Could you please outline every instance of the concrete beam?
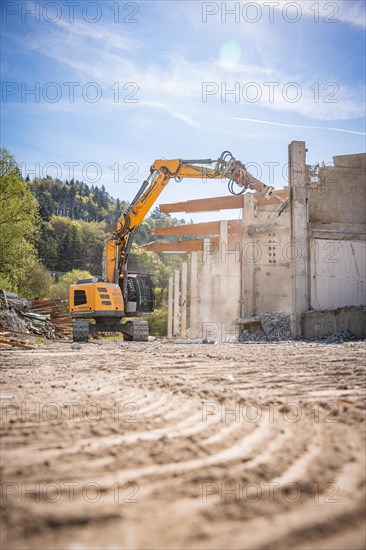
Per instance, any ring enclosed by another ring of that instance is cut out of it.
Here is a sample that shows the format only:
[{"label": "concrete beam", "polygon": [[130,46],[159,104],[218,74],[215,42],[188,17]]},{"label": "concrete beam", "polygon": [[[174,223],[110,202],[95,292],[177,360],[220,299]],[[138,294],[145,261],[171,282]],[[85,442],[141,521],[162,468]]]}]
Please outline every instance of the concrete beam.
[{"label": "concrete beam", "polygon": [[[160,212],[167,213],[186,212],[184,213],[211,211],[218,211],[228,209],[243,208],[243,195],[229,195],[227,196],[206,198],[202,199],[197,199],[181,202],[166,204],[159,204]],[[259,205],[272,204],[276,204],[279,202],[276,199],[271,197],[267,199],[261,197],[256,193],[247,193],[246,196],[255,195]],[[288,198],[288,188],[274,191],[285,200]]]},{"label": "concrete beam", "polygon": [[[161,242],[155,242],[146,244],[141,246],[144,250],[156,252],[168,252],[172,253],[191,252],[202,252],[203,250],[204,239],[196,239],[191,241]],[[213,254],[218,253],[219,249],[219,237],[213,237],[210,239],[211,253]],[[240,241],[237,235],[230,235],[229,245],[235,247]]]},{"label": "concrete beam", "polygon": [[154,242],[143,245],[141,248],[148,251],[159,252],[189,252],[196,251],[194,252],[202,251],[203,247],[203,239],[196,239],[189,241],[163,242]]},{"label": "concrete beam", "polygon": [[164,213],[186,212],[187,213],[194,212],[215,211],[219,211],[225,209],[229,209],[242,208],[242,197],[240,196],[228,195],[230,196],[217,197],[191,200],[182,202],[167,204],[163,204],[159,205],[160,211]]},{"label": "concrete beam", "polygon": [[[257,205],[262,206],[262,205],[266,205],[279,204],[279,202],[276,198],[272,197],[270,197],[267,199],[262,197],[258,197],[260,198],[257,198]],[[289,191],[287,187],[281,190],[275,190],[275,193],[284,200],[287,200],[289,196]]]},{"label": "concrete beam", "polygon": [[[154,229],[150,232],[154,235],[159,236],[182,235],[213,235],[218,236],[220,233],[220,221],[213,221],[211,222],[207,222],[191,224],[186,224],[177,226]],[[242,220],[227,220],[228,228],[228,234],[240,234],[242,224]]]}]

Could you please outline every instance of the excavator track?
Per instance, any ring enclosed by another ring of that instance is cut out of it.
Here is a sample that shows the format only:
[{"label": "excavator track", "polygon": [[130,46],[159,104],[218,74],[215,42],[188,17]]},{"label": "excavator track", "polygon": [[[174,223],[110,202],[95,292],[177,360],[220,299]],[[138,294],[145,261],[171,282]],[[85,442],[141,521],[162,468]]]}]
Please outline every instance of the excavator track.
[{"label": "excavator track", "polygon": [[148,341],[148,322],[144,320],[130,320],[122,324],[111,323],[95,324],[89,324],[87,320],[75,320],[73,323],[73,342],[87,342],[90,337],[96,337],[104,333],[122,333],[125,341],[135,341],[144,342]]}]

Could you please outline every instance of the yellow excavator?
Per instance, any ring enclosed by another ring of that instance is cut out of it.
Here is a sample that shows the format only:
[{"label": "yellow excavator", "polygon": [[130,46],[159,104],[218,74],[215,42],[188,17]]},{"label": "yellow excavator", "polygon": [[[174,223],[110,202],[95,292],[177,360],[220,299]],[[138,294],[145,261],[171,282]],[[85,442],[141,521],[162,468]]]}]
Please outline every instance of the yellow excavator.
[{"label": "yellow excavator", "polygon": [[[128,320],[122,324],[120,320],[124,317],[136,317],[152,312],[154,308],[154,292],[153,283],[149,275],[128,272],[127,267],[128,259],[135,232],[165,187],[173,177],[178,182],[184,178],[213,179],[227,179],[229,192],[236,195],[242,194],[248,189],[256,191],[263,197],[273,196],[281,203],[280,212],[286,208],[286,202],[274,192],[274,188],[259,181],[247,171],[244,164],[234,158],[230,152],[224,151],[218,159],[172,160],[155,160],[150,169],[150,175],[144,182],[132,202],[120,217],[115,232],[106,240],[103,262],[103,278],[81,279],[70,287],[70,314],[73,319],[73,341],[87,341],[90,335],[94,336],[104,332],[122,332],[125,340],[148,341],[148,324],[146,320]],[[95,319],[93,324],[88,322]]]}]

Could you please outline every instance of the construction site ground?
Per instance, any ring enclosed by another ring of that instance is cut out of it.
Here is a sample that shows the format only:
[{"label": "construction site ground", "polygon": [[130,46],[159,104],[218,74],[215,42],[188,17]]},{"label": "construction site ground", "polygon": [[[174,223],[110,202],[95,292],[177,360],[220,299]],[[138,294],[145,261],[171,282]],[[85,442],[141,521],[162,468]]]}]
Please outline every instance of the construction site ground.
[{"label": "construction site ground", "polygon": [[365,545],[365,344],[359,341],[336,344],[285,342],[263,344],[184,344],[159,341],[139,343],[110,339],[77,345],[64,341],[40,345],[34,350],[1,351],[2,437],[1,462],[2,483],[1,508],[2,515],[1,544],[2,549],[284,549],[362,549]]}]

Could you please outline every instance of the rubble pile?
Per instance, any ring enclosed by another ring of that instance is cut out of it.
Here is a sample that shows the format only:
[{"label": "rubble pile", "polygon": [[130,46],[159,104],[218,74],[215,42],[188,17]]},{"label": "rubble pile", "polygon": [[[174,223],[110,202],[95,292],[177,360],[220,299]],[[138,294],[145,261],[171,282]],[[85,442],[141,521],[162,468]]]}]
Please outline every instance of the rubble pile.
[{"label": "rubble pile", "polygon": [[239,336],[239,342],[259,342],[274,341],[287,340],[291,339],[291,335],[290,316],[284,312],[267,312],[259,315],[260,323],[260,327],[249,329],[242,330]]},{"label": "rubble pile", "polygon": [[248,329],[243,329],[245,330],[242,330],[239,336],[239,342],[267,342],[268,340],[264,331],[259,329],[254,331],[252,331]]},{"label": "rubble pile", "polygon": [[17,294],[8,292],[0,291],[0,347],[23,347],[32,349],[30,338],[37,336],[49,339],[60,337],[68,337],[71,333],[71,321],[68,315],[67,300],[58,300],[52,301],[40,299],[30,301],[20,298]]},{"label": "rubble pile", "polygon": [[356,338],[354,334],[347,330],[346,330],[333,334],[329,336],[325,339],[325,343],[331,344],[336,343],[343,343],[347,341],[352,341],[356,340]]},{"label": "rubble pile", "polygon": [[286,340],[291,339],[291,332],[290,317],[287,313],[283,312],[267,312],[260,315],[261,323],[265,334],[268,340]]},{"label": "rubble pile", "polygon": [[48,315],[54,327],[56,336],[61,338],[64,337],[71,337],[72,333],[72,322],[69,314],[68,301],[65,299],[52,300],[44,299],[36,299],[32,301],[31,308],[33,312],[43,315]]}]

